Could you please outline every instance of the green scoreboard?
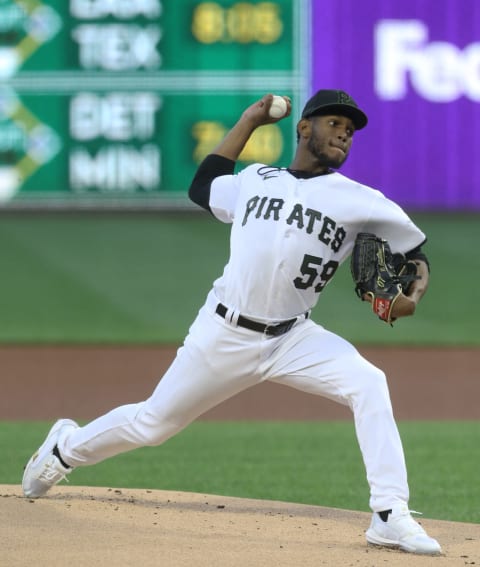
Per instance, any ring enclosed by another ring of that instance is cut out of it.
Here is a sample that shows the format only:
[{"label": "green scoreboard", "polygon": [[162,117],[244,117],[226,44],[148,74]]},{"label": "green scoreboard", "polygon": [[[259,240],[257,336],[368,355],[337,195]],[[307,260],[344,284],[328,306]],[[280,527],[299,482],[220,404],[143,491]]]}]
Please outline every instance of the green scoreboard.
[{"label": "green scoreboard", "polygon": [[305,0],[246,1],[140,0],[0,0],[0,206],[150,206],[166,207],[187,206],[186,192],[199,162],[216,145],[246,107],[267,92],[292,96],[293,118],[256,130],[241,156],[240,163],[262,162],[275,165],[288,163],[294,149],[296,118],[308,93],[309,76],[309,3]]}]

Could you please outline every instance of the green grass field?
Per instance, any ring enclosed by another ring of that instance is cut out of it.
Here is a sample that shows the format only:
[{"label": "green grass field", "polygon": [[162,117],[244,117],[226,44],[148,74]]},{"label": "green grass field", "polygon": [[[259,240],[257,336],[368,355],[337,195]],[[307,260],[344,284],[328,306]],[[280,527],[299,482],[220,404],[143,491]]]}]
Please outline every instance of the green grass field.
[{"label": "green grass field", "polygon": [[[355,510],[368,511],[368,488],[352,422],[285,422],[196,422],[160,447],[139,449],[95,465],[74,471],[70,478],[72,485],[102,486],[124,488],[144,488],[183,491],[295,502]],[[480,523],[478,474],[480,422],[403,422],[399,425],[404,443],[410,477],[411,507],[424,513],[427,518]],[[34,448],[38,447],[50,425],[45,423],[0,423],[0,443],[2,447],[2,458],[0,462],[0,484],[20,484],[23,466]]]},{"label": "green grass field", "polygon": [[[66,215],[3,215],[0,219],[0,245],[2,261],[2,276],[0,280],[0,343],[108,343],[181,342],[214,280],[220,274],[227,259],[229,228],[204,213],[180,216],[153,214],[110,215],[88,214]],[[423,214],[412,216],[430,238],[426,248],[432,265],[431,285],[414,318],[399,321],[392,329],[379,322],[354,293],[348,265],[344,264],[335,279],[335,283],[326,289],[313,315],[314,319],[353,342],[387,344],[479,344],[478,324],[480,307],[468,291],[472,282],[480,281],[480,268],[475,247],[480,240],[480,215]]]}]

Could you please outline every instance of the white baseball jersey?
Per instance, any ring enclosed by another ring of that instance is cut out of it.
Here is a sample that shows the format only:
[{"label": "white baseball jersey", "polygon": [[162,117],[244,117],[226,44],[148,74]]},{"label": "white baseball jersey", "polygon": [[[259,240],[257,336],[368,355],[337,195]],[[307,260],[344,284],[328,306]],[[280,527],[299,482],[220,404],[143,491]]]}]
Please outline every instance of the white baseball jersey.
[{"label": "white baseball jersey", "polygon": [[406,253],[425,242],[425,236],[413,223],[401,208],[378,191],[335,173],[304,179],[297,178],[285,169],[278,169],[255,163],[235,175],[227,175],[216,178],[211,185],[210,206],[213,214],[222,222],[233,222],[231,237],[231,255],[222,277],[214,283],[215,294],[222,303],[246,316],[261,320],[280,320],[294,317],[313,308],[317,302],[320,294],[341,263],[351,254],[357,232],[372,232],[389,241],[392,251]]}]

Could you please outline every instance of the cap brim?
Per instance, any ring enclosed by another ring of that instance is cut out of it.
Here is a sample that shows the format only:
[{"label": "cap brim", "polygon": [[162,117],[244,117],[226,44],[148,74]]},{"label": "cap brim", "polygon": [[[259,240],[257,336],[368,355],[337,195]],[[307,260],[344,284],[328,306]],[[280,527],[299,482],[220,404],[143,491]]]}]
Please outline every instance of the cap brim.
[{"label": "cap brim", "polygon": [[345,104],[329,104],[323,105],[309,113],[303,117],[308,117],[316,115],[334,114],[342,116],[346,116],[350,118],[354,124],[356,130],[360,130],[366,126],[368,122],[368,119],[365,113],[358,108]]}]

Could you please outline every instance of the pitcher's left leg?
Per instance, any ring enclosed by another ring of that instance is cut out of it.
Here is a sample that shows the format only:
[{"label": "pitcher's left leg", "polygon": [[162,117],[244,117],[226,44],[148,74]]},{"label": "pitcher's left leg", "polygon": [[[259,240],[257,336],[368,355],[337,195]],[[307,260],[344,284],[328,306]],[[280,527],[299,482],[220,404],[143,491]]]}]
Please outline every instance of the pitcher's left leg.
[{"label": "pitcher's left leg", "polygon": [[366,470],[367,479],[370,486],[370,506],[375,511],[387,510],[394,502],[408,502],[409,494],[405,461],[401,439],[394,418],[385,374],[362,357],[352,345],[340,337],[311,322],[307,322],[299,328],[294,328],[291,334],[276,351],[268,372],[268,379],[313,394],[325,397],[350,407],[353,413],[356,433]]},{"label": "pitcher's left leg", "polygon": [[292,333],[272,355],[270,362],[269,379],[314,394],[320,395],[349,406],[353,412],[357,437],[362,454],[370,487],[370,506],[374,512],[370,526],[366,533],[367,542],[375,545],[396,547],[409,552],[434,555],[441,553],[441,547],[412,517],[408,508],[409,493],[403,447],[393,415],[387,383],[384,373],[364,359],[349,342],[310,322],[293,329]]}]

